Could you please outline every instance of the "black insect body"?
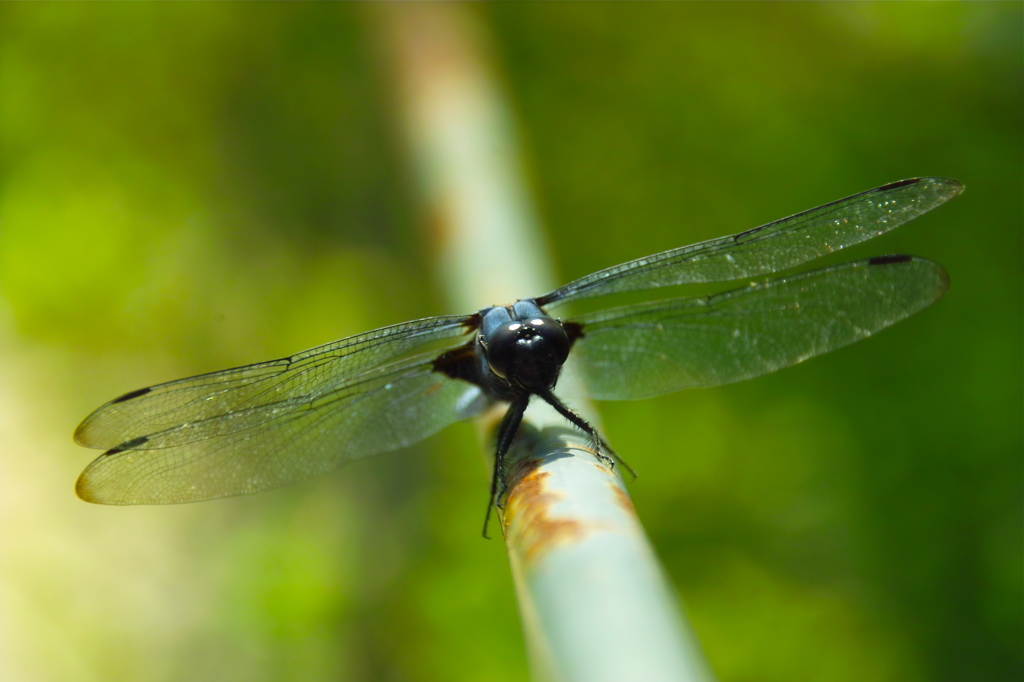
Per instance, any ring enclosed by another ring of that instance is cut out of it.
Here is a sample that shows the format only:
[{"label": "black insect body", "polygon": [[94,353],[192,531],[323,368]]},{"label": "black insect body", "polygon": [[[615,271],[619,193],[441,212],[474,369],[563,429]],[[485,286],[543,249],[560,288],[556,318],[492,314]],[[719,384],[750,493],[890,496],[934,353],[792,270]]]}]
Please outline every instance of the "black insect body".
[{"label": "black insect body", "polygon": [[602,447],[613,455],[593,426],[556,397],[553,392],[563,365],[567,361],[572,344],[582,334],[578,325],[565,325],[549,316],[531,299],[523,299],[509,306],[495,306],[481,311],[480,332],[471,343],[472,349],[442,355],[435,363],[435,369],[453,378],[469,381],[477,386],[492,400],[511,403],[498,431],[496,452],[484,529],[486,535],[490,510],[501,496],[505,470],[504,460],[523,418],[531,397],[535,395],[550,405],[576,427],[587,433],[597,456],[611,466],[614,461],[602,452]]}]

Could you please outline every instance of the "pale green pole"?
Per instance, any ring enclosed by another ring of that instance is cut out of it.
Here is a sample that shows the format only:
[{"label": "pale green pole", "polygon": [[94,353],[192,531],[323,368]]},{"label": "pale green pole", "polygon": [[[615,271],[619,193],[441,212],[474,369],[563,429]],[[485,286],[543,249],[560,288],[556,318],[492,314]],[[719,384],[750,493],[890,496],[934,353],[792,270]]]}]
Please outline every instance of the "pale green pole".
[{"label": "pale green pole", "polygon": [[[678,601],[647,539],[618,472],[601,463],[585,446],[585,437],[539,400],[530,409],[510,456],[508,491],[501,520],[535,679],[569,682],[640,682],[712,680],[711,676],[681,612]],[[392,63],[410,157],[417,169],[445,287],[454,312],[469,311],[549,291],[556,284],[536,218],[522,180],[509,117],[483,50],[482,30],[463,4],[399,4],[378,9]],[[493,427],[500,413],[483,419],[486,451],[493,449]],[[572,405],[599,427],[593,408],[576,402]],[[568,368],[559,381],[560,389],[579,381]]]}]

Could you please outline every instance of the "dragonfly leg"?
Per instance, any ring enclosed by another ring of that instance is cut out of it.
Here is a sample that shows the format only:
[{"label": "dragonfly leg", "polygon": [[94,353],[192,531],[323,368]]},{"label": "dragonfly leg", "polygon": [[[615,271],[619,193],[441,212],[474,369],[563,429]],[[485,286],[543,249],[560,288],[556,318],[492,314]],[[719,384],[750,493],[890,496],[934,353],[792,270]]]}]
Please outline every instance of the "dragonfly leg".
[{"label": "dragonfly leg", "polygon": [[[603,463],[613,469],[616,460],[622,461],[614,451],[607,444],[592,425],[564,404],[551,391],[545,391],[537,394],[571,423],[588,435],[596,457]],[[611,453],[611,457],[604,453],[605,449]],[[625,465],[628,471],[633,472],[631,467]]]},{"label": "dragonfly leg", "polygon": [[501,423],[498,434],[489,498],[483,528],[483,537],[489,539],[487,531],[492,508],[500,503],[500,497],[505,493],[505,477],[504,460],[514,437],[520,426],[529,401],[529,394],[517,398],[509,407]]},{"label": "dragonfly leg", "polygon": [[605,451],[630,474],[634,481],[637,477],[637,472],[602,438],[601,438],[600,442]]}]

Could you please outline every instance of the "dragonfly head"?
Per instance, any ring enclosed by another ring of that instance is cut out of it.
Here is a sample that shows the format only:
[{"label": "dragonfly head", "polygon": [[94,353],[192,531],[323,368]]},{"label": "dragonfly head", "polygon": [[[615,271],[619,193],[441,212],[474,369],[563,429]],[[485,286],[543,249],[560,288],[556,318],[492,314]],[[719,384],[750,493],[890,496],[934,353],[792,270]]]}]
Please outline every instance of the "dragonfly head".
[{"label": "dragonfly head", "polygon": [[543,314],[503,323],[492,331],[485,340],[486,356],[492,372],[517,387],[530,391],[546,390],[554,387],[561,367],[567,358],[571,344],[567,334],[559,322]]}]

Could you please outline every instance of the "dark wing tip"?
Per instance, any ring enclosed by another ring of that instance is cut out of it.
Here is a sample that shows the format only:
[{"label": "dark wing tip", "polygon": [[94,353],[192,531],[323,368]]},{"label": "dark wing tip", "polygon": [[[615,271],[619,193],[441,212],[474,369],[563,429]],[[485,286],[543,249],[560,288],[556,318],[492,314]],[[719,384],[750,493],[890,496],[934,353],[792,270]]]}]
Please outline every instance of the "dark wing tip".
[{"label": "dark wing tip", "polygon": [[919,183],[924,179],[922,178],[911,178],[890,183],[879,188],[879,191],[887,191]]},{"label": "dark wing tip", "polygon": [[964,185],[959,181],[953,178],[937,177],[919,177],[901,180],[879,187],[877,191],[882,192],[886,192],[916,184],[926,184],[943,188],[941,193],[947,199],[951,198],[961,193],[964,189]]},{"label": "dark wing tip", "polygon": [[899,254],[895,255],[887,255],[870,258],[865,262],[869,266],[883,266],[898,265],[906,263],[913,263],[916,267],[926,269],[934,284],[932,290],[935,296],[930,300],[935,301],[947,292],[950,284],[949,274],[942,266],[930,260],[907,255]]},{"label": "dark wing tip", "polygon": [[152,389],[151,386],[126,393],[116,398],[109,403],[114,404],[124,402],[149,393]]},{"label": "dark wing tip", "polygon": [[885,255],[883,256],[873,257],[868,260],[868,265],[887,265],[907,262],[913,259],[913,257],[908,255]]},{"label": "dark wing tip", "polygon": [[[109,449],[88,465],[78,478],[75,484],[75,493],[83,501],[98,504],[133,504],[118,497],[111,497],[103,492],[104,486],[103,482],[107,477],[104,473],[109,457],[138,448],[149,440],[148,436],[142,436],[126,441],[114,448]],[[99,481],[97,490],[97,477]]]},{"label": "dark wing tip", "polygon": [[145,395],[153,391],[151,386],[126,393],[112,400],[96,410],[82,421],[76,428],[73,435],[74,442],[82,447],[104,448],[109,446],[109,441],[103,443],[103,438],[95,439],[96,433],[90,434],[99,417],[109,406],[126,402]]},{"label": "dark wing tip", "polygon": [[123,443],[114,448],[107,450],[103,455],[104,457],[125,451],[135,449],[149,441],[148,436],[140,436]]}]

